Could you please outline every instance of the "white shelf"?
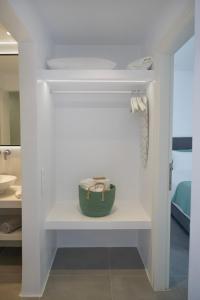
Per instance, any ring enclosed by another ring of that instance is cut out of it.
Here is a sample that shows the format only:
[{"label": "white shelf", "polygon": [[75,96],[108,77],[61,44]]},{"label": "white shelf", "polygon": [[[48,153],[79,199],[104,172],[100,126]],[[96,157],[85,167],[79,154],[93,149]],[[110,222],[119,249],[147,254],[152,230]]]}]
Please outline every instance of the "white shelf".
[{"label": "white shelf", "polygon": [[0,232],[0,241],[21,241],[22,239],[22,233],[21,229],[19,229],[11,233],[5,234],[7,233]]},{"label": "white shelf", "polygon": [[21,208],[21,199],[18,199],[15,194],[18,189],[19,189],[19,186],[12,186],[11,188],[4,193],[2,194],[0,194],[0,208]]},{"label": "white shelf", "polygon": [[136,70],[40,70],[38,74],[38,82],[42,81],[47,83],[51,91],[60,93],[64,92],[71,93],[82,93],[86,92],[91,93],[91,92],[104,93],[129,93],[133,90],[138,89],[146,89],[146,87],[150,82],[154,80],[154,71],[140,70],[134,71]]},{"label": "white shelf", "polygon": [[52,209],[49,214],[46,220],[45,228],[49,230],[98,230],[121,229],[151,229],[151,222],[150,218],[146,213],[141,205],[138,203],[131,207],[118,208],[114,209],[112,213],[108,216],[97,218],[93,218],[85,216],[81,213],[77,205],[72,202],[71,203],[63,202],[57,202]]}]

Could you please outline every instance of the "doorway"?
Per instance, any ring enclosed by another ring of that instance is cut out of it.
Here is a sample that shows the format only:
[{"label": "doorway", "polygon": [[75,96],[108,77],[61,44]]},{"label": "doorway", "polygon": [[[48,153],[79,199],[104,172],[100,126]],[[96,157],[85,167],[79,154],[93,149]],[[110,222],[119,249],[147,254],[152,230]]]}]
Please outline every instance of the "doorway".
[{"label": "doorway", "polygon": [[172,125],[172,148],[171,179],[171,191],[170,195],[171,207],[171,224],[170,247],[170,288],[180,288],[185,290],[185,295],[187,295],[188,279],[189,251],[190,221],[191,190],[192,180],[192,110],[193,88],[194,46],[194,37],[192,37],[180,48],[176,52],[174,55],[173,74],[173,99],[172,108],[173,112]]},{"label": "doorway", "polygon": [[4,26],[0,25],[0,270],[1,292],[7,289],[9,292],[8,284],[12,282],[17,288],[18,294],[21,288],[22,266],[22,219],[21,215],[22,210],[21,173],[21,151],[20,108],[19,81],[19,69],[18,44]]}]

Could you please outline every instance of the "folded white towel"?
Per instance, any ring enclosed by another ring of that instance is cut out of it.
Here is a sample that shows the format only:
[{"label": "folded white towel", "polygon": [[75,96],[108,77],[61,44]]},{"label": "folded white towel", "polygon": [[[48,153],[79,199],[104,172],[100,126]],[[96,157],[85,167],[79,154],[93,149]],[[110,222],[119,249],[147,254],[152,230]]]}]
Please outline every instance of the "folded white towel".
[{"label": "folded white towel", "polygon": [[19,187],[17,187],[15,194],[15,195],[17,199],[21,199],[22,197],[22,190],[20,185]]},{"label": "folded white towel", "polygon": [[80,186],[86,190],[90,189],[91,191],[100,192],[104,190],[109,190],[110,188],[110,180],[104,177],[94,177],[92,178],[88,178],[80,181]]},{"label": "folded white towel", "polygon": [[142,58],[130,63],[129,65],[128,63],[127,69],[134,70],[150,70],[153,64],[153,60],[152,57],[145,57],[143,58]]},{"label": "folded white towel", "polygon": [[15,195],[17,199],[21,199],[22,198],[22,194],[21,191],[16,191]]},{"label": "folded white towel", "polygon": [[11,217],[6,220],[5,222],[0,225],[0,230],[4,233],[10,233],[16,230],[22,226],[21,216],[16,216],[18,215]]}]

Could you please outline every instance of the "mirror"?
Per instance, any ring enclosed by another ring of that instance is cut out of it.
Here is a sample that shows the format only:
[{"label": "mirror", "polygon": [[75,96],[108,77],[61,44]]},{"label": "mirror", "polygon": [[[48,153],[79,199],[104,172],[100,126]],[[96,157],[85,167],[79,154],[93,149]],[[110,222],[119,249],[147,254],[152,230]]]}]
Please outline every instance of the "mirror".
[{"label": "mirror", "polygon": [[1,146],[5,145],[10,146],[16,146],[20,145],[20,99],[19,95],[18,74],[18,55],[0,55],[0,144]]}]

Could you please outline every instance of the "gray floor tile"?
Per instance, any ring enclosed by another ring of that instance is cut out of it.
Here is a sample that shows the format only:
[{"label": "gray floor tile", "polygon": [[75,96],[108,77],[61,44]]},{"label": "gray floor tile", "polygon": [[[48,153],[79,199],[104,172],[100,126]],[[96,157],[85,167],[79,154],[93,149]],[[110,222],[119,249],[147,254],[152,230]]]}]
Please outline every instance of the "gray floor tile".
[{"label": "gray floor tile", "polygon": [[145,277],[146,279],[146,273],[144,269],[111,269],[110,272],[111,276],[116,275],[121,276],[125,276],[130,277],[128,276],[135,277]]},{"label": "gray floor tile", "polygon": [[188,289],[186,288],[181,288],[183,287],[179,288],[178,287],[178,291],[180,295],[180,299],[183,300],[187,300],[188,298]]},{"label": "gray floor tile", "polygon": [[131,300],[135,299],[140,300],[153,300],[155,299],[155,295],[147,279],[148,278],[143,277],[127,276],[112,275],[111,278],[112,294],[113,300]]},{"label": "gray floor tile", "polygon": [[55,275],[51,275],[48,281],[46,289],[44,294],[41,300],[53,300],[57,299],[62,300],[66,299],[73,300],[112,300],[110,286],[109,277],[103,276],[77,276]]},{"label": "gray floor tile", "polygon": [[164,292],[159,292],[155,293],[155,300],[187,300],[187,291],[183,290],[176,289],[172,289],[172,290]]},{"label": "gray floor tile", "polygon": [[116,275],[111,277],[112,287],[112,294],[113,300],[134,300],[132,299],[139,300],[187,300],[187,290],[181,288],[173,289],[168,291],[160,292],[154,292],[147,278],[147,277],[124,276],[118,275]]},{"label": "gray floor tile", "polygon": [[55,270],[51,270],[51,275],[56,276],[64,275],[69,276],[109,276],[110,272],[109,269],[74,269],[53,269]]},{"label": "gray floor tile", "polygon": [[124,248],[110,248],[110,268],[114,270],[116,269],[121,270],[119,269],[126,270],[144,270],[144,266],[139,255],[137,248],[129,248],[122,247]]},{"label": "gray floor tile", "polygon": [[187,277],[175,276],[173,277],[171,274],[170,281],[170,288],[182,288],[187,289],[188,287],[188,279]]},{"label": "gray floor tile", "polygon": [[21,286],[20,284],[16,283],[0,283],[0,299],[5,300],[20,300],[21,298],[19,297]]},{"label": "gray floor tile", "polygon": [[59,272],[65,270],[104,270],[109,269],[109,259],[108,248],[61,248],[59,249],[58,249],[56,257],[53,264],[52,270],[55,274],[55,272]]},{"label": "gray floor tile", "polygon": [[[189,238],[185,232],[172,220],[171,251],[171,273],[170,280],[171,286],[176,288],[166,292],[154,292],[149,283],[140,257],[136,248],[77,248],[59,249],[57,253],[44,295],[41,299],[48,300],[56,299],[83,300],[119,300],[187,300],[187,280],[188,264]],[[3,300],[31,300],[31,298],[20,298],[19,296],[21,285],[21,248],[0,248],[0,296],[4,296]]]},{"label": "gray floor tile", "polygon": [[0,273],[0,285],[6,283],[4,284],[9,283],[9,284],[12,283],[16,283],[21,284],[21,273],[11,273],[5,272],[7,273],[1,273],[1,270]]}]

